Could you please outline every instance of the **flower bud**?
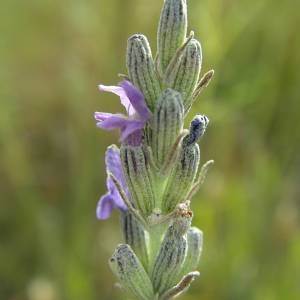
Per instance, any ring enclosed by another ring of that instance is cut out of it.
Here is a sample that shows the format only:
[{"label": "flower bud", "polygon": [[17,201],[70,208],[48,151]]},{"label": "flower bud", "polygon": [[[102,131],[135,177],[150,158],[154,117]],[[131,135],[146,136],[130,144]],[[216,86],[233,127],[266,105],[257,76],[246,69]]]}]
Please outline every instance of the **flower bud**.
[{"label": "flower bud", "polygon": [[196,270],[199,262],[202,251],[203,241],[203,235],[202,231],[195,227],[191,227],[187,232],[187,254],[182,271],[182,275]]},{"label": "flower bud", "polygon": [[162,212],[167,213],[173,211],[177,204],[186,200],[186,197],[193,184],[198,168],[200,160],[200,149],[198,144],[191,144],[189,145],[182,143],[179,153],[174,166],[168,178],[168,181],[163,195],[162,204]]},{"label": "flower bud", "polygon": [[209,122],[209,119],[204,115],[196,115],[192,121],[190,125],[189,134],[184,138],[183,143],[183,144],[190,145],[196,143],[204,134]]},{"label": "flower bud", "polygon": [[192,189],[200,162],[200,149],[197,143],[196,143],[204,133],[208,124],[209,120],[205,115],[197,115],[192,121],[190,125],[189,134],[184,137],[179,150],[179,154],[176,160],[175,165],[171,171],[164,193],[162,202],[163,212],[166,213],[171,212],[175,208],[177,204],[189,199],[186,198],[190,190]]},{"label": "flower bud", "polygon": [[184,203],[181,203],[176,209],[173,219],[173,223],[174,231],[175,231],[179,234],[177,235],[185,235],[190,227],[193,215],[193,213],[190,209],[189,205],[189,201],[188,204]]},{"label": "flower bud", "polygon": [[182,213],[180,209],[180,213],[178,213],[174,219],[172,225],[168,229],[163,240],[161,247],[155,261],[151,277],[153,285],[155,291],[161,294],[176,284],[177,284],[177,278],[180,276],[187,249],[187,242],[185,234],[190,224],[192,215],[190,211]]},{"label": "flower bud", "polygon": [[162,94],[158,101],[153,115],[152,130],[152,147],[153,155],[158,165],[162,165],[162,164],[183,128],[184,116],[181,94],[171,89],[166,89]]},{"label": "flower bud", "polygon": [[197,85],[199,78],[201,68],[202,58],[202,53],[200,43],[196,39],[192,38],[187,44],[183,51],[182,55],[173,63],[169,65],[164,77],[164,82],[166,86],[171,88],[181,93],[185,109],[187,109],[192,101],[192,95]]},{"label": "flower bud", "polygon": [[146,240],[146,236],[147,232],[144,229],[142,225],[130,212],[127,211],[121,214],[121,222],[124,239],[126,244],[129,244],[133,250],[139,258],[145,268],[149,267],[148,266],[148,256]]},{"label": "flower bud", "polygon": [[156,101],[161,93],[160,84],[155,69],[150,47],[147,38],[143,35],[139,34],[135,34],[128,39],[127,48],[127,54],[126,61],[129,77],[133,84],[140,89],[144,96],[149,108],[153,111]]},{"label": "flower bud", "polygon": [[152,284],[148,275],[137,257],[129,245],[125,244],[120,244],[116,249],[109,262],[111,268],[113,272],[117,277],[123,287],[134,296],[139,299],[147,300],[151,300],[154,298],[154,294]]},{"label": "flower bud", "polygon": [[163,8],[161,13],[158,31],[157,37],[158,61],[158,69],[161,75],[164,74],[167,67],[177,50],[184,42],[186,37],[187,29],[187,9],[186,0],[165,0]]},{"label": "flower bud", "polygon": [[149,216],[155,206],[154,179],[154,176],[151,171],[150,160],[146,149],[142,146],[137,146],[123,145],[120,150],[122,165],[127,184],[129,189],[132,200],[133,206],[140,211],[143,216]]}]

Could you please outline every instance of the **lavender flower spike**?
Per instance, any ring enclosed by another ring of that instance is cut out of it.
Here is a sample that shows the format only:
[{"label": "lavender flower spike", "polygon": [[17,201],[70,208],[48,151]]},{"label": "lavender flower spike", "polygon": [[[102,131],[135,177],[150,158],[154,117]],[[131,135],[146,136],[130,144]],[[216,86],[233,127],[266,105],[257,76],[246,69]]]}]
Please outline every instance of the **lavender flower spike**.
[{"label": "lavender flower spike", "polygon": [[107,219],[115,207],[120,210],[123,243],[119,244],[109,260],[109,264],[122,288],[130,294],[132,299],[141,300],[170,300],[186,291],[192,282],[200,273],[196,270],[202,249],[202,231],[191,226],[193,213],[190,207],[190,200],[204,180],[208,167],[213,161],[206,162],[198,173],[200,154],[199,139],[204,133],[208,124],[208,118],[203,115],[197,115],[193,120],[189,129],[184,129],[184,120],[196,97],[203,88],[207,86],[207,76],[197,84],[201,54],[199,42],[193,38],[193,33],[186,39],[187,19],[187,0],[164,0],[158,32],[158,49],[153,62],[150,47],[146,38],[141,34],[135,34],[129,39],[126,56],[129,79],[124,80],[117,86],[99,86],[99,90],[111,92],[119,97],[128,114],[96,112],[95,117],[98,127],[107,130],[120,129],[120,147],[110,146],[107,150],[105,159],[108,178],[106,182],[108,191],[99,201],[97,208],[97,219]]},{"label": "lavender flower spike", "polygon": [[[127,208],[120,195],[112,179],[108,175],[106,183],[108,191],[106,194],[101,197],[98,203],[97,208],[96,214],[98,219],[102,219],[103,220],[109,218],[114,207],[124,212]],[[119,181],[120,185],[123,189],[127,196],[129,195],[128,186],[127,188],[122,170],[119,149],[114,145],[112,145],[107,148],[105,160],[107,172],[113,174],[115,178]]]},{"label": "lavender flower spike", "polygon": [[111,92],[119,96],[122,104],[126,109],[128,117],[122,114],[114,114],[102,112],[95,112],[95,118],[97,122],[97,127],[107,130],[111,130],[119,128],[121,131],[120,141],[123,142],[132,134],[141,135],[146,122],[150,117],[150,111],[147,106],[143,95],[130,81],[124,80],[117,86],[109,86],[99,85],[99,90],[104,91]]}]

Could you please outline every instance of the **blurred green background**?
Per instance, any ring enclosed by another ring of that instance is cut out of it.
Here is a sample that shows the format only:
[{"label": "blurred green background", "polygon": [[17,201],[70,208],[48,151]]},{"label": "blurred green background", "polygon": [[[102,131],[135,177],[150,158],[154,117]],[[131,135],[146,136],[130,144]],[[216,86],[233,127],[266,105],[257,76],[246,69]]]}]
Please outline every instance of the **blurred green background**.
[{"label": "blurred green background", "polygon": [[[113,285],[114,279],[107,265],[107,260],[120,239],[117,212],[110,220],[101,222],[95,219],[95,208],[99,196],[105,192],[104,152],[107,146],[117,142],[118,133],[96,130],[93,114],[95,110],[114,112],[122,109],[116,96],[98,93],[97,84],[114,84],[118,82],[117,73],[125,73],[125,53],[127,36],[137,32],[145,33],[149,37],[154,53],[156,30],[162,0],[65,0],[2,1],[0,13],[0,259],[0,300],[79,300],[126,299]],[[202,229],[205,235],[205,246],[200,266],[201,276],[192,286],[191,291],[180,299],[187,300],[247,300],[300,299],[300,161],[299,157],[300,137],[300,44],[299,40],[300,6],[296,0],[189,0],[189,29],[194,29],[203,46],[203,71],[215,68],[215,79],[200,97],[189,117],[189,121],[196,112],[205,113],[211,120],[209,128],[201,143],[202,161],[214,158],[216,162],[205,183],[192,203],[195,213],[194,224]]]}]

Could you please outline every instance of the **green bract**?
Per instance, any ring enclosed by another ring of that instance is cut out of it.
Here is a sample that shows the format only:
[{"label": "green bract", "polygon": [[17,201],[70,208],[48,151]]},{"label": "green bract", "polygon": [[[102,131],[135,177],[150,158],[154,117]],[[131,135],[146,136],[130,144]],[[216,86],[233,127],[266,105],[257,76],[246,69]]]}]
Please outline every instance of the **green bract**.
[{"label": "green bract", "polygon": [[157,60],[158,70],[161,75],[163,75],[173,57],[178,49],[184,42],[186,38],[187,28],[187,9],[186,0],[165,0],[161,15],[158,29],[157,38],[157,49],[158,47]]},{"label": "green bract", "polygon": [[156,73],[150,47],[147,38],[143,35],[139,34],[135,34],[128,39],[126,61],[129,77],[133,84],[140,89],[144,96],[149,108],[152,110],[154,109],[156,101],[160,95],[161,90],[159,81],[157,73]]}]

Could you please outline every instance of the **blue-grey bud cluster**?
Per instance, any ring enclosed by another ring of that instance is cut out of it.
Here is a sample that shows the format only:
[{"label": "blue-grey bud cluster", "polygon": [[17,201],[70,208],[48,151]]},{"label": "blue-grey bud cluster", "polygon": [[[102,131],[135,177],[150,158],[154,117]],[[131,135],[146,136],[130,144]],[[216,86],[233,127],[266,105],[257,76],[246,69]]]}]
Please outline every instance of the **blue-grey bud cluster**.
[{"label": "blue-grey bud cluster", "polygon": [[[202,52],[200,42],[194,37],[194,33],[187,34],[187,7],[186,0],[165,0],[161,14],[157,37],[157,58],[153,60],[151,50],[146,37],[140,34],[135,34],[128,39],[126,62],[129,80],[141,91],[152,114],[144,130],[142,143],[137,145],[123,144],[120,149],[122,168],[130,196],[126,198],[127,212],[122,212],[122,229],[125,242],[117,247],[110,261],[111,268],[124,288],[136,299],[153,300],[165,300],[170,299],[186,291],[190,284],[200,274],[196,270],[202,250],[203,234],[197,227],[191,227],[193,213],[190,208],[190,200],[202,182],[210,162],[205,164],[199,172],[200,158],[200,148],[198,143],[206,131],[209,121],[205,115],[199,114],[193,118],[188,129],[184,129],[184,118],[198,95],[209,84],[214,71],[209,71],[199,81],[202,61]],[[119,186],[117,186],[121,195],[126,197]]]}]

